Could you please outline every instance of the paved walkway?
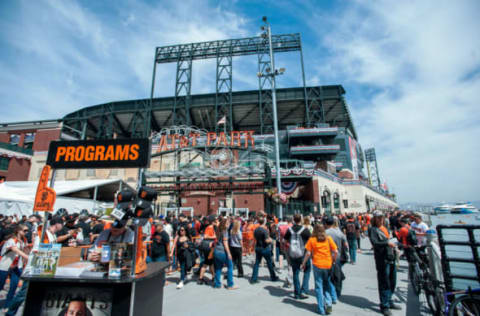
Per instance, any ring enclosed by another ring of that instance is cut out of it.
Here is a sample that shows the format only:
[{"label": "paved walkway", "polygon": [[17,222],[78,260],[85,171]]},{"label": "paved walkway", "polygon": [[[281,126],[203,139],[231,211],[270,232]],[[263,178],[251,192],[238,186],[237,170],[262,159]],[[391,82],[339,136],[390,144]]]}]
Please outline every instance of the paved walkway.
[{"label": "paved walkway", "polygon": [[[171,283],[164,288],[164,316],[205,315],[211,316],[220,315],[257,315],[265,316],[271,314],[276,316],[285,315],[316,315],[316,302],[314,290],[313,273],[311,274],[309,299],[303,300],[297,300],[292,297],[292,288],[284,288],[285,270],[278,274],[283,282],[270,282],[267,267],[260,268],[259,277],[260,283],[253,285],[249,284],[247,278],[234,278],[235,285],[239,286],[238,290],[214,289],[209,286],[196,284],[195,278],[185,284],[184,289],[176,290],[176,282],[179,278],[179,272],[166,276]],[[333,315],[380,315],[375,264],[374,265],[373,250],[365,250],[357,255],[357,265],[348,264],[343,267],[346,278],[343,284],[342,296],[337,304],[333,306]],[[401,260],[397,278],[397,288],[394,299],[403,309],[398,311],[393,311],[394,316],[407,315],[420,315],[425,314],[425,307],[413,293],[409,286],[406,262]],[[250,277],[254,259],[252,255],[246,258],[244,264],[245,274]],[[362,248],[370,249],[370,244],[366,239],[362,239]]]}]

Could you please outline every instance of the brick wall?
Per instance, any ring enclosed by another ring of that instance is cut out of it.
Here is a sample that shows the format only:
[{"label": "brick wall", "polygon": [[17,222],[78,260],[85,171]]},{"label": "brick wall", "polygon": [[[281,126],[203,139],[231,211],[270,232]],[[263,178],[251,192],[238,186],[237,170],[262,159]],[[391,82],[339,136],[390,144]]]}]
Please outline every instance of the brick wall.
[{"label": "brick wall", "polygon": [[6,181],[28,181],[28,177],[31,163],[29,160],[23,159],[11,158],[9,164],[9,166],[8,171],[0,171],[0,176],[4,176],[6,177]]},{"label": "brick wall", "polygon": [[[216,215],[221,201],[226,201],[225,192],[219,191],[213,193],[216,195],[198,195],[193,192],[191,194],[187,193],[182,198],[182,207],[194,207],[194,215],[207,215],[214,214]],[[235,208],[248,208],[252,211],[259,211],[264,210],[264,198],[263,194],[234,194]]]},{"label": "brick wall", "polygon": [[234,197],[235,203],[235,207],[238,208],[249,208],[250,211],[256,211],[257,213],[260,211],[264,211],[264,195],[262,194],[235,194]]},{"label": "brick wall", "polygon": [[36,133],[33,148],[34,151],[48,151],[49,145],[51,141],[58,140],[60,139],[61,131],[60,129],[53,129],[49,130],[38,130]]},{"label": "brick wall", "polygon": [[9,143],[9,134],[5,132],[1,133],[0,134],[0,142],[7,143]]}]

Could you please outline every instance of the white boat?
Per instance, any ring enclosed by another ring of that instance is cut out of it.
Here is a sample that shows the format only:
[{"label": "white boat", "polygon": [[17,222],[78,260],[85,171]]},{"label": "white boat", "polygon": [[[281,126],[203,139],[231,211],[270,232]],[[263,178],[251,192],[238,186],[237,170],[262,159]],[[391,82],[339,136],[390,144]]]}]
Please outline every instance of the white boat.
[{"label": "white boat", "polygon": [[450,214],[452,208],[453,207],[447,204],[443,204],[433,209],[435,214]]},{"label": "white boat", "polygon": [[461,203],[457,203],[452,207],[451,212],[453,214],[466,214],[479,213],[479,211],[476,207],[469,203],[463,203],[459,202]]}]

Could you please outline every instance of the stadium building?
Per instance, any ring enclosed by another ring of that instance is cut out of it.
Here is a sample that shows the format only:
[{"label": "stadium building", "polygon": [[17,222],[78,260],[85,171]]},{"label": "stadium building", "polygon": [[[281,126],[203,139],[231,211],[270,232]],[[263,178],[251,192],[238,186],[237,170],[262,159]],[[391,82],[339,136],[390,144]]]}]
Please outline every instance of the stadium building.
[{"label": "stadium building", "polygon": [[[300,34],[272,35],[272,48],[274,53],[299,53],[303,83],[301,87],[274,89],[275,77],[283,72],[273,69],[268,44],[263,37],[259,37],[177,45],[156,48],[151,94],[150,98],[106,103],[87,107],[62,117],[60,139],[150,138],[152,142],[152,160],[148,170],[68,170],[59,176],[68,179],[80,179],[91,177],[118,177],[131,184],[138,182],[157,188],[161,197],[157,204],[161,211],[176,208],[196,214],[209,214],[221,212],[275,211],[277,203],[284,203],[284,214],[299,213],[332,213],[365,211],[376,209],[392,209],[398,206],[391,195],[377,187],[371,186],[363,171],[365,159],[354,124],[344,97],[346,90],[340,85],[306,87]],[[244,55],[258,55],[258,71],[258,91],[232,91],[232,58]],[[197,59],[216,59],[216,88],[214,93],[191,95],[192,63]],[[175,93],[170,97],[154,97],[156,69],[161,63],[177,63]],[[276,98],[282,196],[276,192],[274,117],[273,105]],[[30,179],[34,181],[43,165],[37,162],[30,170]],[[31,159],[36,159],[34,152]]]}]

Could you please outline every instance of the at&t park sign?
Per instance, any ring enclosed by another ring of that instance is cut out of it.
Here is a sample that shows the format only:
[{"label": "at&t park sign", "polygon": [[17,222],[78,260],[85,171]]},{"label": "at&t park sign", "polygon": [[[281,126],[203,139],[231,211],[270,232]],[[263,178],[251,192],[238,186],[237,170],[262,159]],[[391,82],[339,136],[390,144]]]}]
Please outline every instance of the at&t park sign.
[{"label": "at&t park sign", "polygon": [[248,148],[253,149],[255,148],[254,131],[242,131],[220,132],[208,132],[191,128],[186,128],[178,129],[172,128],[167,130],[164,130],[154,137],[157,142],[158,140],[158,148],[157,152],[169,151],[186,148],[197,147],[225,147]]}]

